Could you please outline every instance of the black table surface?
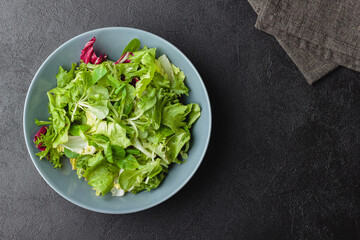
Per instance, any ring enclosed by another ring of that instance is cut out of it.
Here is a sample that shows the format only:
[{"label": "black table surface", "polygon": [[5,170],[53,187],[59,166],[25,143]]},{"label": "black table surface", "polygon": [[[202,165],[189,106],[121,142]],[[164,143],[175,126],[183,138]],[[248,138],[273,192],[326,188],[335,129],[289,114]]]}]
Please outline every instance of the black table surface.
[{"label": "black table surface", "polygon": [[[337,69],[312,86],[308,85],[298,69],[273,37],[255,29],[256,15],[245,0],[208,1],[159,1],[102,1],[68,0],[52,1],[0,0],[0,114],[1,118],[0,165],[0,239],[226,239],[360,239],[360,161],[359,157],[360,129],[360,74],[344,68]],[[172,198],[155,207],[138,213],[123,215],[106,215],[85,210],[65,200],[47,185],[35,168],[26,149],[23,134],[22,120],[25,97],[32,78],[43,61],[60,45],[71,38],[86,31],[107,26],[122,26],[139,28],[156,34],[170,41],[188,56],[203,78],[211,100],[213,113],[213,131],[208,151],[200,168],[188,184]]]}]

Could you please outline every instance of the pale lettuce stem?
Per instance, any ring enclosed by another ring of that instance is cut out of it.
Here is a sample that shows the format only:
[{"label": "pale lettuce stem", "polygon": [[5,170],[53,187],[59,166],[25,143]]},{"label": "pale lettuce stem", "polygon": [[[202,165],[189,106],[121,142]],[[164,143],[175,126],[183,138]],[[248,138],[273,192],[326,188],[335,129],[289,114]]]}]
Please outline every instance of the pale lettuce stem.
[{"label": "pale lettuce stem", "polygon": [[154,161],[155,155],[155,149],[153,149],[152,154],[152,161]]},{"label": "pale lettuce stem", "polygon": [[75,104],[75,107],[73,112],[71,116],[71,122],[73,122],[74,121],[74,117],[78,104]]},{"label": "pale lettuce stem", "polygon": [[73,122],[74,121],[74,117],[76,110],[78,106],[82,109],[84,109],[81,106],[87,107],[91,107],[83,103],[84,100],[86,100],[87,96],[85,96],[85,92],[86,93],[85,91],[79,100],[75,105],[75,107],[71,117],[71,121]]},{"label": "pale lettuce stem", "polygon": [[143,111],[142,113],[137,116],[136,116],[132,118],[128,119],[129,120],[133,121],[138,119],[143,115]]},{"label": "pale lettuce stem", "polygon": [[81,106],[89,108],[90,108],[92,107],[82,102],[78,102],[78,105]]},{"label": "pale lettuce stem", "polygon": [[134,147],[136,148],[147,156],[147,157],[152,158],[152,154],[145,149],[136,137],[135,140]]},{"label": "pale lettuce stem", "polygon": [[129,123],[133,128],[135,132],[135,136],[137,139],[138,135],[138,130],[134,122],[130,120],[128,120]]},{"label": "pale lettuce stem", "polygon": [[82,131],[80,131],[80,136],[86,143],[88,141],[86,137]]}]

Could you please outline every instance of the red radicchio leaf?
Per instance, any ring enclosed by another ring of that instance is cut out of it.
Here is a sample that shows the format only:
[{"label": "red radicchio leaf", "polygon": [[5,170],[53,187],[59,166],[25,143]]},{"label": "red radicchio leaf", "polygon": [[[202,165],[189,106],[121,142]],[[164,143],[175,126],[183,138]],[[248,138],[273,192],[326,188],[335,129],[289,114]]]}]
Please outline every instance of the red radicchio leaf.
[{"label": "red radicchio leaf", "polygon": [[131,82],[130,84],[135,87],[136,87],[136,83],[140,80],[136,77],[134,77]]},{"label": "red radicchio leaf", "polygon": [[130,52],[127,52],[121,56],[115,63],[115,65],[119,63],[129,63],[132,62],[128,59],[129,55],[132,55],[133,57],[134,54]]},{"label": "red radicchio leaf", "polygon": [[[41,135],[45,135],[47,131],[47,127],[46,126],[42,126],[39,131],[35,134],[34,138],[34,142],[38,140],[39,137],[40,139]],[[37,148],[41,151],[45,151],[46,147],[41,144],[43,143],[41,143],[37,145]]]},{"label": "red radicchio leaf", "polygon": [[86,64],[90,63],[93,64],[99,64],[104,60],[108,57],[107,56],[106,53],[103,57],[101,54],[98,58],[94,51],[93,46],[96,40],[96,39],[94,36],[85,46],[83,50],[81,52],[80,59]]}]

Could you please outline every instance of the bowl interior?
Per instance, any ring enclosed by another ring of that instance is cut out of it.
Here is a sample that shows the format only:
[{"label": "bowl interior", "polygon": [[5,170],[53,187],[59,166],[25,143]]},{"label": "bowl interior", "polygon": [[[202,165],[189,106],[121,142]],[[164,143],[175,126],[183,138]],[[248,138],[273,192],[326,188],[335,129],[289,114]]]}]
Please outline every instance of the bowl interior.
[{"label": "bowl interior", "polygon": [[[112,28],[97,29],[80,35],[68,41],[51,54],[42,65],[36,74],[28,91],[24,112],[24,130],[27,147],[31,157],[38,171],[49,185],[64,198],[81,207],[98,212],[109,213],[127,213],[143,210],[158,204],[175,194],[192,176],[203,159],[210,138],[211,122],[211,110],[207,93],[201,78],[192,64],[178,49],[165,40],[153,34],[137,29],[116,27]],[[34,154],[38,151],[33,142],[33,138],[39,127],[35,125],[34,119],[45,120],[49,117],[47,109],[48,100],[46,92],[56,86],[56,76],[59,66],[69,70],[72,62],[79,62],[80,53],[83,47],[94,35],[97,39],[94,47],[97,54],[106,53],[111,60],[116,60],[120,55],[123,49],[131,39],[138,38],[144,46],[157,47],[157,56],[165,54],[169,57],[170,61],[183,70],[186,76],[186,83],[190,90],[189,96],[183,99],[188,103],[193,102],[199,104],[202,109],[201,116],[191,130],[192,134],[191,145],[186,163],[172,166],[167,176],[159,188],[148,192],[144,191],[135,195],[127,194],[123,197],[112,197],[110,193],[102,197],[98,197],[84,179],[79,180],[75,172],[71,170],[71,166],[68,160],[64,157],[62,170],[53,168],[47,160],[41,160]]]}]

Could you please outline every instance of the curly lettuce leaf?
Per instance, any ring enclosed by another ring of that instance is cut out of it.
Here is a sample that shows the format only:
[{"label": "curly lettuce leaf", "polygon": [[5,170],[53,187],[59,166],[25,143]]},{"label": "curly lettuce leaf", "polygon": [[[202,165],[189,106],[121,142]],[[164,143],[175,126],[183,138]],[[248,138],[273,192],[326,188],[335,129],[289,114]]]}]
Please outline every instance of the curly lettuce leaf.
[{"label": "curly lettuce leaf", "polygon": [[119,183],[122,189],[127,190],[131,188],[140,186],[141,183],[144,179],[146,177],[152,178],[158,174],[162,171],[162,168],[160,164],[160,160],[155,160],[157,161],[152,161],[145,165],[140,165],[138,169],[136,170],[124,170],[120,175],[119,179]]},{"label": "curly lettuce leaf", "polygon": [[181,103],[177,103],[175,104],[169,104],[163,108],[162,115],[162,124],[170,128],[175,132],[181,131],[179,130],[186,125],[185,120],[188,113],[189,107],[185,105],[179,104]]},{"label": "curly lettuce leaf", "polygon": [[138,98],[140,98],[148,85],[151,81],[154,75],[155,71],[155,48],[149,49],[145,47],[144,48],[144,49],[140,51],[134,53],[134,56],[130,57],[130,59],[133,63],[138,64],[140,66],[143,73],[139,76],[140,82],[139,80],[136,84],[136,89],[135,93]]},{"label": "curly lettuce leaf", "polygon": [[66,86],[73,78],[74,80],[75,74],[75,69],[77,65],[76,63],[72,63],[71,71],[70,69],[68,72],[61,67],[60,65],[59,70],[59,71],[57,75],[56,76],[57,82],[57,86],[62,88]]}]

